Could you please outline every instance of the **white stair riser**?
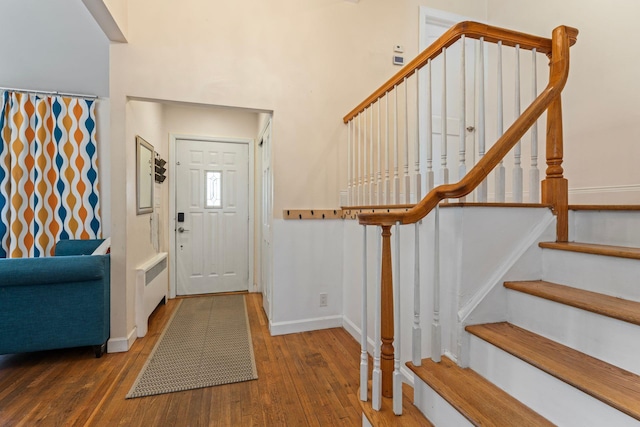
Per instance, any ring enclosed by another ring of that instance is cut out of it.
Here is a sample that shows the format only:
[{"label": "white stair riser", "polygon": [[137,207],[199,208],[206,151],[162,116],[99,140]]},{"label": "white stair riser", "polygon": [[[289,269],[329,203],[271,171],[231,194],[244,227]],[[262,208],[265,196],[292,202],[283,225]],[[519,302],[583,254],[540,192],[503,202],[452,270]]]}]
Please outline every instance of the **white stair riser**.
[{"label": "white stair riser", "polygon": [[562,304],[513,290],[507,290],[508,322],[548,338],[584,353],[640,375],[640,326]]},{"label": "white stair riser", "polygon": [[552,376],[476,337],[471,335],[470,344],[471,354],[470,367],[484,377],[553,423],[565,427],[638,426],[638,421]]},{"label": "white stair riser", "polygon": [[544,249],[542,254],[543,270],[543,280],[577,288],[605,294],[635,301],[640,301],[640,261],[629,259],[548,249]]},{"label": "white stair riser", "polygon": [[621,246],[640,247],[640,212],[636,211],[570,211],[570,240],[579,242]]},{"label": "white stair riser", "polygon": [[452,406],[436,392],[423,382],[419,377],[415,376],[414,385],[414,404],[427,418],[434,426],[441,427],[456,427],[473,426],[470,422]]}]

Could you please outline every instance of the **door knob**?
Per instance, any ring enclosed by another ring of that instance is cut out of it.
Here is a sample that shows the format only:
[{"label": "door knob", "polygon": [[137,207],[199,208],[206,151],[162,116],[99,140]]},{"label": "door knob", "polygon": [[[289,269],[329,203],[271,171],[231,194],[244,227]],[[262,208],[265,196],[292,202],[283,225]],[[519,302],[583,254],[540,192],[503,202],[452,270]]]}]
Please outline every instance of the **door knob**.
[{"label": "door knob", "polygon": [[186,232],[184,231],[189,231],[189,230],[184,228],[184,226],[183,228],[182,226],[178,228],[178,232],[181,233]]}]

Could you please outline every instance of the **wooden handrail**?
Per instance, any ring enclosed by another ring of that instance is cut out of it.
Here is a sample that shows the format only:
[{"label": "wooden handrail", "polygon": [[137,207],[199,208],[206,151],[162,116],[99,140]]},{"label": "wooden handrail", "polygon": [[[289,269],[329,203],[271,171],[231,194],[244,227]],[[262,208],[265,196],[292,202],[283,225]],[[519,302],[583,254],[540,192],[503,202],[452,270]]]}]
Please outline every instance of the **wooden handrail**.
[{"label": "wooden handrail", "polygon": [[[403,82],[404,78],[408,77],[427,64],[428,60],[433,59],[440,55],[443,48],[449,47],[463,36],[473,39],[484,38],[486,42],[496,43],[500,40],[504,46],[513,46],[518,45],[522,49],[530,50],[535,49],[539,52],[550,55],[552,50],[552,40],[515,31],[470,21],[464,21],[452,27],[421,53],[343,118],[344,124],[348,122],[364,110],[368,106],[392,90],[396,86]],[[569,31],[569,47],[576,43],[578,31],[572,28],[567,27]]]},{"label": "wooden handrail", "polygon": [[546,177],[542,184],[542,202],[551,206],[557,216],[557,241],[565,241],[568,237],[568,185],[563,173],[561,93],[567,81],[569,69],[569,47],[577,41],[578,30],[563,25],[554,29],[551,40],[473,22],[463,22],[453,27],[385,84],[344,118],[346,123],[422,66],[441,52],[443,48],[452,44],[461,37],[482,38],[489,42],[502,41],[503,45],[513,46],[517,44],[524,49],[535,49],[550,56],[550,78],[546,87],[467,174],[458,183],[440,185],[432,190],[416,205],[405,211],[374,212],[357,214],[360,224],[382,226],[381,299],[383,303],[381,307],[382,344],[381,348],[382,368],[381,394],[386,397],[392,397],[391,372],[393,368],[394,351],[393,282],[390,244],[391,226],[397,223],[404,224],[416,223],[423,218],[444,199],[464,197],[478,187],[542,114],[548,110],[547,121],[547,164]]},{"label": "wooden handrail", "polygon": [[[374,213],[365,213],[358,215],[359,223],[365,225],[392,225],[396,223],[407,224],[415,223],[423,218],[441,201],[448,198],[459,198],[468,195],[480,184],[515,145],[542,114],[553,104],[558,104],[554,110],[559,108],[560,95],[567,81],[569,69],[569,48],[577,39],[578,30],[567,26],[561,26],[554,29],[553,41],[556,45],[555,51],[551,59],[551,70],[549,83],[546,87],[524,112],[507,130],[467,174],[457,183],[440,185],[429,192],[421,201],[408,211],[404,212]],[[555,159],[546,172],[551,172],[553,178],[562,179],[562,168]],[[561,124],[559,131],[555,130],[554,140],[561,143]],[[562,149],[554,146],[550,152],[562,154]],[[474,26],[482,24],[470,23],[461,23]],[[441,41],[443,35],[435,44]]]}]

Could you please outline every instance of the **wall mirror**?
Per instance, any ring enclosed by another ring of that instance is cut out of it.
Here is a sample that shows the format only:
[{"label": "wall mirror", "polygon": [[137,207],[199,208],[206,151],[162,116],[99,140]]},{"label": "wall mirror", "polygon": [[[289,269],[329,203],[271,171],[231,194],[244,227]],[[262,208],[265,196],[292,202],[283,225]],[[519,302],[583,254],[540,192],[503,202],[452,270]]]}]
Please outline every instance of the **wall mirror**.
[{"label": "wall mirror", "polygon": [[153,171],[154,157],[154,147],[146,141],[141,136],[136,136],[136,145],[137,149],[136,162],[136,169],[137,215],[154,212],[153,211],[154,169]]}]

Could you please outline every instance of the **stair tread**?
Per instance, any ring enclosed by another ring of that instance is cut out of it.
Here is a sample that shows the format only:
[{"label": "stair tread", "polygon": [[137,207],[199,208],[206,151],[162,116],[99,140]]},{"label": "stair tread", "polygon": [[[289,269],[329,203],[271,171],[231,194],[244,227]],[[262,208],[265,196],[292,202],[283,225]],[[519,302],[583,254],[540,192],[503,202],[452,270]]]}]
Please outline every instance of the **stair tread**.
[{"label": "stair tread", "polygon": [[627,371],[620,368],[508,323],[503,322],[490,324],[467,326],[466,330],[480,338],[588,394],[640,421],[640,376]]},{"label": "stair tread", "polygon": [[578,211],[640,211],[640,205],[569,205],[568,208],[569,210]]},{"label": "stair tread", "polygon": [[640,260],[640,248],[608,245],[574,242],[540,242],[539,245],[542,248],[554,249],[584,253],[617,257],[635,259]]},{"label": "stair tread", "polygon": [[381,410],[377,411],[373,410],[371,403],[371,398],[372,382],[368,381],[368,402],[359,401],[364,414],[372,425],[378,427],[394,427],[400,425],[410,427],[433,427],[433,425],[420,411],[413,403],[413,388],[409,385],[403,382],[403,412],[401,416],[396,416],[393,412],[393,399],[382,397]]},{"label": "stair tread", "polygon": [[633,301],[590,291],[580,289],[540,280],[541,281],[527,281],[505,282],[504,285],[506,288],[518,291],[553,301],[613,318],[638,325],[640,325],[640,302]]},{"label": "stair tread", "polygon": [[424,359],[421,366],[416,366],[408,361],[407,366],[420,378],[449,403],[474,425],[513,426],[544,426],[553,424],[507,393],[488,381],[471,369],[461,368],[448,358],[444,356],[439,364],[429,359]]}]

